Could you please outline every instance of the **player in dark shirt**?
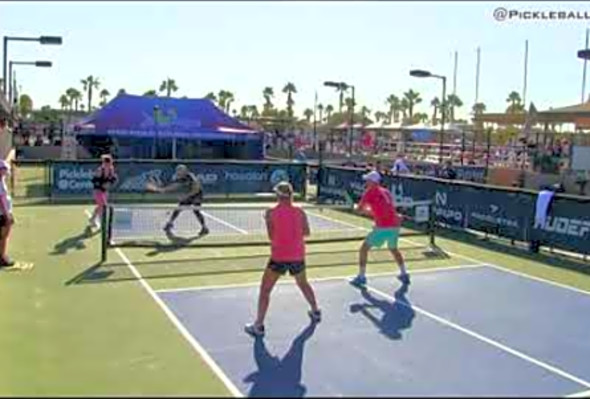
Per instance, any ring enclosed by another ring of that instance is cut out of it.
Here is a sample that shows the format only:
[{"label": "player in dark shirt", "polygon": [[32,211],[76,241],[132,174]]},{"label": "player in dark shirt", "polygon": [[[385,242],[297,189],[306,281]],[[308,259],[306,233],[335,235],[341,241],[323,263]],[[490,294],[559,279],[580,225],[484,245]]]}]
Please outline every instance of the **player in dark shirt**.
[{"label": "player in dark shirt", "polygon": [[90,224],[94,227],[98,228],[100,226],[99,219],[102,215],[106,206],[108,205],[108,190],[117,183],[118,179],[111,155],[106,154],[101,156],[101,165],[96,170],[91,180],[93,187],[93,196],[96,204],[95,209],[90,219]]},{"label": "player in dark shirt", "polygon": [[[186,193],[181,196],[178,204],[179,208],[189,206],[193,207],[193,211],[201,226],[201,230],[199,235],[205,235],[209,233],[209,229],[206,225],[205,219],[199,208],[202,204],[203,196],[202,185],[198,177],[191,173],[185,165],[177,165],[173,183],[164,187],[154,189],[159,192],[182,191]],[[164,227],[164,231],[169,231],[173,228],[175,220],[177,219],[182,209],[175,209],[169,220]]]}]

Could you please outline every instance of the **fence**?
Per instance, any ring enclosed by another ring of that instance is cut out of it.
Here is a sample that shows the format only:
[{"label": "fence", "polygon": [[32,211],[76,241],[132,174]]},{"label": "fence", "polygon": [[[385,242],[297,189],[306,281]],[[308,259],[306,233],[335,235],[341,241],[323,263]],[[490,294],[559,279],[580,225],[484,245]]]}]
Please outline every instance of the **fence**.
[{"label": "fence", "polygon": [[[169,183],[177,165],[183,163],[201,179],[206,195],[217,196],[248,195],[270,193],[277,182],[287,179],[292,182],[295,192],[304,196],[306,192],[306,165],[288,162],[250,161],[155,161],[117,160],[116,165],[119,182],[113,189],[114,198],[121,197],[146,196],[145,184],[151,180],[161,184]],[[89,198],[92,191],[91,179],[94,171],[99,164],[98,160],[79,161],[14,162],[14,169],[12,189],[14,198],[39,198],[62,199]]]},{"label": "fence", "polygon": [[[448,228],[473,230],[492,234],[513,240],[528,242],[537,242],[542,245],[586,255],[590,253],[590,199],[565,195],[556,195],[547,220],[542,224],[535,221],[535,213],[537,193],[527,190],[498,187],[467,182],[453,182],[425,176],[385,176],[384,183],[391,191],[398,203],[425,200],[434,200],[434,211],[437,224]],[[361,178],[365,170],[323,166],[319,175],[318,200],[327,203],[345,203],[347,193],[358,201],[365,185]]]}]

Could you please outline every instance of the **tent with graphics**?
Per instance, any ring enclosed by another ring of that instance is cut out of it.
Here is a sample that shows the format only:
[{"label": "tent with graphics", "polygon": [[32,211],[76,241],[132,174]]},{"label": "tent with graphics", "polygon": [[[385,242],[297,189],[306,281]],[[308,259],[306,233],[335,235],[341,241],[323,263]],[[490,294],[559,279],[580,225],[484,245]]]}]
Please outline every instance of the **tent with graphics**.
[{"label": "tent with graphics", "polygon": [[251,128],[225,113],[208,99],[198,99],[140,96],[123,94],[116,97],[99,110],[75,124],[74,129],[79,142],[95,156],[107,151],[111,152],[118,158],[154,159],[219,159],[223,158],[236,159],[263,159],[263,134]]}]

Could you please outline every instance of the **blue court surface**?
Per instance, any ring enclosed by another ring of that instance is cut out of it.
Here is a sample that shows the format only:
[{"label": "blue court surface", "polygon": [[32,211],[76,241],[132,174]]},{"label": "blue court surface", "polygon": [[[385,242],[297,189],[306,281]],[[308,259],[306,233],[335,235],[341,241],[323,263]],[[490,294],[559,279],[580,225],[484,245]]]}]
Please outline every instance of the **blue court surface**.
[{"label": "blue court surface", "polygon": [[345,278],[336,278],[313,282],[323,314],[323,321],[316,326],[310,325],[305,301],[294,284],[279,284],[274,291],[266,323],[267,333],[265,339],[254,339],[243,332],[243,326],[254,319],[258,286],[227,287],[159,291],[158,295],[244,396],[450,396],[566,396],[590,390],[590,295],[511,273],[496,267],[483,265],[449,270],[436,270],[413,274],[411,285],[405,290],[393,276],[370,277],[367,289],[361,290],[349,285]]}]

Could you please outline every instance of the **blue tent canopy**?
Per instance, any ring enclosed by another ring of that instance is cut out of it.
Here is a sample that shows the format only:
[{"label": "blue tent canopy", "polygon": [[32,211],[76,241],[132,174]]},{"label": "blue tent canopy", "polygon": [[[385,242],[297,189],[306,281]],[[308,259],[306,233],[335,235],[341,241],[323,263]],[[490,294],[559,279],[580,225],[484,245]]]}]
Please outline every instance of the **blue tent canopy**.
[{"label": "blue tent canopy", "polygon": [[215,106],[209,99],[187,99],[137,96],[124,94],[116,97],[102,108],[78,123],[78,135],[96,135],[135,138],[148,138],[156,136],[160,138],[175,138],[209,140],[230,140],[234,141],[253,140],[261,140],[261,133],[236,120]]}]

